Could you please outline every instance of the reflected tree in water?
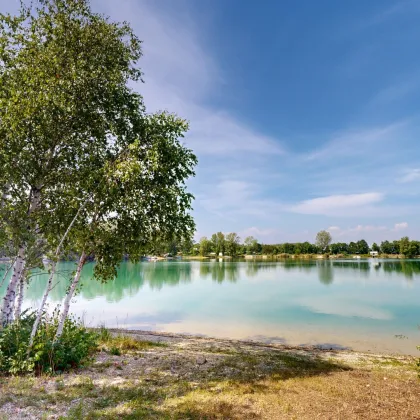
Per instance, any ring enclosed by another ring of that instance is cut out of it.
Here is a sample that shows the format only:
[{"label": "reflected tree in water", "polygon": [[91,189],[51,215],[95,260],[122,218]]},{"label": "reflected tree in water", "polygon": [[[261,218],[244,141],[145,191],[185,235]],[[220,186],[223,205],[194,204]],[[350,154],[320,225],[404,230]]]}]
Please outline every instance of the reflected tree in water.
[{"label": "reflected tree in water", "polygon": [[420,275],[420,261],[401,260],[399,261],[385,261],[382,263],[384,272],[391,273],[397,273],[402,274],[408,279],[412,280],[415,275]]},{"label": "reflected tree in water", "polygon": [[211,276],[212,280],[218,283],[223,283],[224,281],[235,282],[238,280],[239,274],[239,268],[238,264],[229,262],[221,261],[217,261],[215,262],[204,262],[200,264],[200,277],[206,278]]},{"label": "reflected tree in water", "polygon": [[[160,290],[166,286],[174,286],[194,281],[193,273],[200,278],[210,278],[216,283],[231,282],[237,282],[239,279],[257,277],[261,272],[274,270],[295,271],[302,271],[310,273],[317,269],[319,281],[324,284],[331,284],[334,280],[334,276],[338,277],[343,273],[353,270],[357,276],[369,277],[373,271],[377,273],[385,273],[396,278],[401,277],[409,281],[420,278],[420,261],[415,260],[363,261],[299,260],[292,259],[279,262],[250,261],[237,263],[228,261],[203,262],[199,263],[179,262],[137,263],[126,262],[122,263],[118,270],[117,277],[106,283],[101,283],[93,280],[94,263],[87,264],[83,270],[81,280],[82,285],[78,293],[85,299],[89,300],[99,296],[105,297],[108,302],[118,302],[128,296],[135,296],[146,285],[155,290]],[[58,267],[49,301],[54,304],[60,303],[69,285],[69,276],[75,268],[75,264],[70,262],[61,262]],[[27,290],[27,303],[34,308],[42,297],[48,278],[48,273],[37,270],[31,273],[32,279]],[[5,285],[0,290],[0,296],[5,292]]]},{"label": "reflected tree in water", "polygon": [[145,265],[144,276],[151,289],[161,289],[165,286],[176,286],[182,283],[191,283],[191,265],[188,263],[150,263]]},{"label": "reflected tree in water", "polygon": [[334,279],[333,266],[330,261],[326,260],[328,261],[321,261],[317,262],[318,273],[319,279],[320,282],[325,285],[329,285],[333,283]]},{"label": "reflected tree in water", "polygon": [[287,259],[283,262],[282,263],[283,267],[287,270],[295,270],[308,272],[308,273],[312,271],[316,265],[317,262],[313,260],[307,260],[291,259]]},{"label": "reflected tree in water", "polygon": [[222,283],[226,280],[233,283],[237,281],[238,277],[238,265],[229,263],[222,262],[218,262],[211,265],[212,273],[211,271],[212,280],[218,283]]}]

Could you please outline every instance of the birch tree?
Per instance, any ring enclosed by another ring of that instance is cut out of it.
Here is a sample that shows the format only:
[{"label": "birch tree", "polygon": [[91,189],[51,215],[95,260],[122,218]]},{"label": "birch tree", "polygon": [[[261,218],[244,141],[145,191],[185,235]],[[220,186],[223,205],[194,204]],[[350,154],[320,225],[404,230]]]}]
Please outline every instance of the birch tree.
[{"label": "birch tree", "polygon": [[[86,184],[84,180],[103,162],[103,157],[117,145],[134,141],[133,135],[145,115],[141,96],[132,92],[127,85],[131,81],[138,81],[142,74],[136,63],[141,55],[140,42],[126,23],[115,23],[91,11],[88,0],[39,0],[36,7],[26,7],[22,4],[19,14],[15,16],[0,14],[0,176],[2,191],[2,204],[0,208],[0,220],[7,234],[7,239],[16,247],[16,259],[0,312],[0,324],[12,322],[17,287],[28,264],[28,255],[34,252],[30,247],[40,243],[40,238],[49,236],[48,229],[63,215],[53,210],[56,201],[78,201],[77,186]],[[59,224],[66,226],[75,213],[65,216]]]},{"label": "birch tree", "polygon": [[60,338],[69,310],[71,300],[79,283],[83,267],[90,255],[95,257],[94,277],[102,281],[107,281],[115,277],[117,268],[125,254],[135,262],[155,240],[166,240],[192,238],[195,226],[190,212],[193,196],[186,190],[186,180],[194,174],[194,168],[197,162],[195,155],[180,142],[188,126],[187,122],[177,116],[162,112],[147,116],[139,128],[138,138],[125,149],[117,154],[116,158],[104,162],[103,169],[91,175],[91,179],[97,177],[95,183],[98,187],[83,212],[83,217],[69,234],[75,249],[79,250],[80,256],[75,273],[64,300],[56,336],[56,341]]}]

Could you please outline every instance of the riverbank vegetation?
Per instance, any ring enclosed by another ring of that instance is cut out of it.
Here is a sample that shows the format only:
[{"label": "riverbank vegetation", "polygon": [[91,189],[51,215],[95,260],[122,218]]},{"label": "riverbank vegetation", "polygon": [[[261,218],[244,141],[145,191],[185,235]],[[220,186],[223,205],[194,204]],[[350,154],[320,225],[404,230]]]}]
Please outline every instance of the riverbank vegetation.
[{"label": "riverbank vegetation", "polygon": [[297,256],[301,258],[311,258],[321,255],[334,257],[339,256],[343,257],[356,255],[369,257],[372,250],[377,256],[395,258],[395,257],[412,258],[420,255],[420,241],[411,240],[407,237],[392,241],[385,240],[379,244],[374,243],[370,246],[364,239],[349,243],[341,242],[332,242],[332,237],[327,231],[320,231],[314,243],[307,242],[268,244],[262,243],[251,235],[243,240],[234,232],[226,234],[218,232],[209,237],[202,237],[198,243],[193,243],[190,239],[177,242],[173,241],[166,243],[161,242],[154,250],[161,255],[168,253],[175,255],[179,253],[186,256],[216,257],[223,256],[237,257],[247,255],[264,256],[276,256],[282,258]]},{"label": "riverbank vegetation", "polygon": [[413,358],[298,347],[294,348],[267,343],[245,342],[123,331],[102,331],[99,351],[91,363],[82,370],[77,369],[55,376],[30,376],[0,379],[0,417],[19,419],[27,418],[110,419],[118,418],[185,419],[264,419],[268,418],[301,419],[325,418],[370,419],[396,418],[413,419],[418,418],[418,403],[420,399],[420,382],[417,377]]},{"label": "riverbank vegetation", "polygon": [[44,313],[39,322],[36,334],[32,341],[32,345],[28,346],[37,314],[27,312],[22,314],[19,320],[4,327],[0,332],[0,374],[7,375],[12,375],[34,373],[39,374],[54,374],[79,367],[90,360],[96,350],[99,336],[96,332],[88,331],[79,320],[75,320],[71,317],[66,319],[60,339],[56,342],[55,337],[59,323],[59,318],[57,314],[50,316]]}]

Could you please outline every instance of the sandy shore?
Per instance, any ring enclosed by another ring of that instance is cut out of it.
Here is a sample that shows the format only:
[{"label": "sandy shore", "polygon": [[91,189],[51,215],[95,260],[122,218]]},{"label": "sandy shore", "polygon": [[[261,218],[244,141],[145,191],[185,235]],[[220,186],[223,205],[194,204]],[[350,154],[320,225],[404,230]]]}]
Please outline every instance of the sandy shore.
[{"label": "sandy shore", "polygon": [[420,385],[413,357],[363,353],[345,350],[323,349],[315,347],[294,347],[282,345],[148,332],[113,330],[110,336],[102,341],[101,346],[92,363],[82,369],[54,377],[0,378],[0,418],[15,419],[103,418],[108,419],[122,418],[183,419],[331,419],[419,419],[420,407]]}]

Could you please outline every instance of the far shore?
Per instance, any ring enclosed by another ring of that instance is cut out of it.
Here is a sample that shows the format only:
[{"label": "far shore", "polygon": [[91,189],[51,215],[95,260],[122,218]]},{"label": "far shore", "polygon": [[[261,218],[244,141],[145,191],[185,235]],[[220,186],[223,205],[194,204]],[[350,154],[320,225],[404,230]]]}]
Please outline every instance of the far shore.
[{"label": "far shore", "polygon": [[254,260],[277,260],[294,259],[298,260],[317,259],[359,259],[363,260],[372,259],[420,259],[420,256],[408,258],[400,254],[380,254],[377,256],[373,257],[369,255],[345,254],[302,254],[298,255],[294,254],[286,254],[270,255],[259,254],[255,255],[240,255],[235,257],[224,255],[189,256],[187,255],[181,257],[188,260],[209,260],[220,259],[229,260],[233,259]]},{"label": "far shore", "polygon": [[[332,260],[336,259],[359,260],[388,259],[411,260],[416,259],[420,259],[420,256],[408,258],[400,254],[380,254],[377,256],[373,257],[369,255],[341,254],[302,254],[298,255],[294,254],[267,255],[259,254],[257,255],[239,255],[234,257],[226,255],[210,255],[202,256],[180,255],[175,258],[174,257],[154,256],[150,259],[140,259],[139,262],[144,261],[149,261],[153,262],[158,261],[187,260],[207,261],[216,260],[233,261],[242,260],[246,261],[263,260],[271,260],[278,261],[294,259],[295,260]],[[0,264],[7,264],[13,261],[10,257],[0,257]],[[76,260],[62,260],[65,261],[77,261]]]}]

